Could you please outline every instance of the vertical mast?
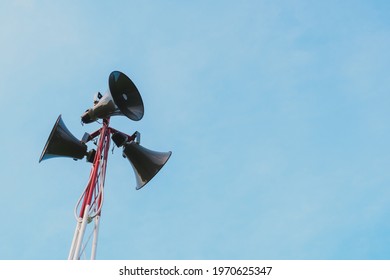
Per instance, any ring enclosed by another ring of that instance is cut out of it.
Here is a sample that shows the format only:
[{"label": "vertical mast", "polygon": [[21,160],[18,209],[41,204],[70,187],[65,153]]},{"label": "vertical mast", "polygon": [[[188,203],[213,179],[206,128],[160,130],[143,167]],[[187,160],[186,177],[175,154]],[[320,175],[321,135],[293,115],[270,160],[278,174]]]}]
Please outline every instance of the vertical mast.
[{"label": "vertical mast", "polygon": [[[103,120],[103,127],[96,132],[92,134],[91,141],[97,133],[99,135],[99,139],[95,156],[91,170],[89,180],[85,189],[75,207],[76,227],[68,258],[69,260],[73,259],[74,260],[80,259],[83,255],[87,257],[87,249],[88,245],[91,247],[90,252],[90,259],[95,259],[96,255],[100,218],[104,195],[104,186],[107,163],[108,154],[110,143],[110,137],[109,118]],[[87,240],[83,243],[84,238],[88,224],[93,221],[93,228]],[[89,241],[92,236],[92,241],[89,245]]]}]

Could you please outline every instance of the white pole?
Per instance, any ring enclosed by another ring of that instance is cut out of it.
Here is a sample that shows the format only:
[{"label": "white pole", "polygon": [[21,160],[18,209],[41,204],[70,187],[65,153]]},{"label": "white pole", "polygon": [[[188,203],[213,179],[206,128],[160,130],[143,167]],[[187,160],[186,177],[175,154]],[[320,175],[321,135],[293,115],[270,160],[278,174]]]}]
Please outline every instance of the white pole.
[{"label": "white pole", "polygon": [[73,259],[74,260],[80,259],[79,258],[80,250],[84,235],[87,223],[88,223],[88,218],[89,214],[88,214],[90,206],[91,205],[86,205],[84,212],[80,230],[79,229],[78,238],[76,244],[76,248],[74,252]]},{"label": "white pole", "polygon": [[91,260],[95,260],[96,256],[96,254],[98,239],[99,228],[100,220],[100,215],[97,215],[94,219],[95,224],[94,229],[94,234],[92,243]]},{"label": "white pole", "polygon": [[81,226],[82,220],[78,218],[75,230],[74,235],[72,242],[71,247],[68,258],[68,260],[72,260],[74,256],[75,248],[77,241],[79,237],[79,231]]}]

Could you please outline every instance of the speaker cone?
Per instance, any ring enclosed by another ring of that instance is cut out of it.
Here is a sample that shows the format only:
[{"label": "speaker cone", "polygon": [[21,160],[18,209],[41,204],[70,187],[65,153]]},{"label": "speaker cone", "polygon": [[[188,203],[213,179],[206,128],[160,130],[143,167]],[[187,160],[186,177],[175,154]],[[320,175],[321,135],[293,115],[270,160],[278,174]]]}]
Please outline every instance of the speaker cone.
[{"label": "speaker cone", "polygon": [[76,159],[82,159],[87,153],[87,145],[76,138],[72,134],[67,128],[64,123],[60,115],[59,115],[47,141],[40,157],[39,162],[50,158],[57,157],[68,157]]},{"label": "speaker cone", "polygon": [[165,164],[171,156],[172,152],[158,152],[147,149],[137,143],[133,141],[124,145],[123,153],[125,157],[127,157],[131,164],[134,170],[136,177],[136,189],[139,190],[149,182],[160,170]]},{"label": "speaker cone", "polygon": [[137,121],[141,120],[144,114],[144,107],[142,99],[140,94],[134,83],[124,73],[117,71],[113,71],[109,77],[109,88],[113,99],[115,103],[123,114],[132,120]]},{"label": "speaker cone", "polygon": [[144,114],[144,105],[140,94],[134,83],[124,73],[117,71],[113,71],[109,77],[109,88],[105,94],[99,98],[96,104],[90,109],[86,110],[81,117],[83,123],[90,123],[97,120],[98,118],[102,119],[117,115],[125,115],[130,119],[136,121],[141,120]]}]

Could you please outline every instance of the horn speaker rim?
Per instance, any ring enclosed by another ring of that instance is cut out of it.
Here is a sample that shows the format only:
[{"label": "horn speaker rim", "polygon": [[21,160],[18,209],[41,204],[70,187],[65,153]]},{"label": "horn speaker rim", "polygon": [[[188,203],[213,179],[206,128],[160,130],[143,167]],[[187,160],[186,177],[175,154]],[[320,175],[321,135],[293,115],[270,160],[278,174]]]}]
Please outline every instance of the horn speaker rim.
[{"label": "horn speaker rim", "polygon": [[123,73],[119,71],[113,71],[109,77],[109,90],[114,101],[114,102],[121,112],[123,114],[133,121],[138,121],[142,119],[144,114],[144,106],[142,98],[137,88],[130,78]]}]

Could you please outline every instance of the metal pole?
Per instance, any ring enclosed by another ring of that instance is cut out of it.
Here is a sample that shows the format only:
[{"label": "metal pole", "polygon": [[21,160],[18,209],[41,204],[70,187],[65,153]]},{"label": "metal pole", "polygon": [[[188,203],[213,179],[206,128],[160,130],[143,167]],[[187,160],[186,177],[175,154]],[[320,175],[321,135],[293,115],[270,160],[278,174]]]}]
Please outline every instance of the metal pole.
[{"label": "metal pole", "polygon": [[74,250],[73,260],[76,260],[80,258],[80,252],[81,246],[83,239],[88,220],[88,216],[89,206],[88,204],[85,209],[84,215],[79,232],[79,237],[76,243],[75,252]]},{"label": "metal pole", "polygon": [[96,257],[97,246],[98,240],[99,227],[100,221],[100,214],[94,218],[95,225],[94,226],[94,234],[92,243],[91,260],[94,260]]},{"label": "metal pole", "polygon": [[92,217],[95,222],[93,229],[93,238],[91,250],[91,259],[95,259],[96,255],[99,228],[102,203],[103,203],[103,194],[105,177],[110,140],[109,118],[103,121],[103,127],[98,131],[100,132],[99,141],[89,180],[86,188],[76,205],[75,212],[83,199],[78,218],[76,216],[77,223],[68,259],[72,259],[75,260],[80,259],[80,253],[87,225],[91,220]]},{"label": "metal pole", "polygon": [[79,232],[81,225],[82,220],[78,219],[76,226],[75,233],[74,231],[74,236],[72,242],[70,251],[68,256],[68,260],[72,260],[74,256],[75,247],[78,239],[79,237]]}]

